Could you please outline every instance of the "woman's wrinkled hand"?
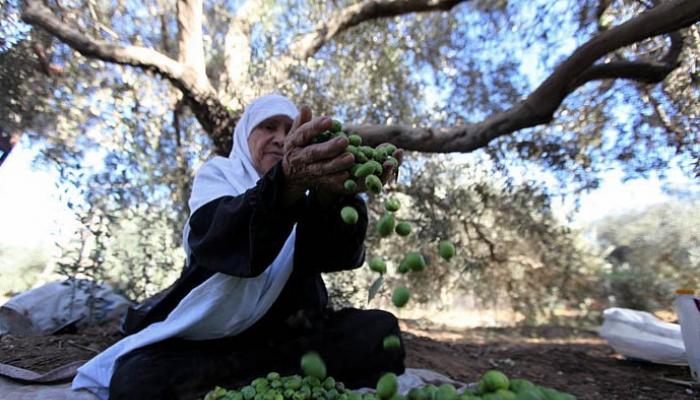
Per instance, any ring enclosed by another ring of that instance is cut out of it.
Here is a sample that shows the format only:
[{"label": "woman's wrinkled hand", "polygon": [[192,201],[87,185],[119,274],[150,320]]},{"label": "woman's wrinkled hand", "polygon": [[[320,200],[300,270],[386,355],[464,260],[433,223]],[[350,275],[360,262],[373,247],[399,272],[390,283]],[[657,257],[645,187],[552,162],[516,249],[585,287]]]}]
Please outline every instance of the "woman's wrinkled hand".
[{"label": "woman's wrinkled hand", "polygon": [[350,177],[348,170],[354,165],[354,156],[345,151],[349,143],[346,137],[337,137],[325,142],[313,144],[312,140],[317,136],[331,127],[332,119],[326,116],[313,118],[309,106],[301,106],[299,115],[295,119],[289,132],[285,138],[282,166],[288,188],[292,197],[297,198],[301,197],[307,189],[314,189],[318,188],[342,194],[344,181]]}]

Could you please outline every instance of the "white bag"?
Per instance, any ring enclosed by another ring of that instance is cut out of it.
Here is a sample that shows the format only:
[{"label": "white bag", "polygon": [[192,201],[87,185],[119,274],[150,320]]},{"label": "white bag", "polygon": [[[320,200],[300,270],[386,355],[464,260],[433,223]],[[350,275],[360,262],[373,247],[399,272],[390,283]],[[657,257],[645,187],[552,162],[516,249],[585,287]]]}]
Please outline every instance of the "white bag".
[{"label": "white bag", "polygon": [[686,350],[686,357],[690,367],[692,376],[696,381],[700,382],[700,299],[696,298],[693,290],[680,289],[676,291],[676,300],[674,304],[679,320],[681,327],[682,336]]},{"label": "white bag", "polygon": [[598,333],[619,353],[629,358],[635,358],[661,364],[676,365],[687,365],[685,350],[680,325],[664,322],[655,317],[651,313],[622,308],[610,308],[603,311],[604,322]]}]

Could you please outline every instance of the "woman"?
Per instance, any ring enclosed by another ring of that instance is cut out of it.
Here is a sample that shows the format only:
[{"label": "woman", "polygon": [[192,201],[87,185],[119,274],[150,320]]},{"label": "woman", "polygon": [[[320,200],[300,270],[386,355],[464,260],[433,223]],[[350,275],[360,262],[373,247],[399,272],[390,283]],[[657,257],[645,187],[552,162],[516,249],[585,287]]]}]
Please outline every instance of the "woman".
[{"label": "woman", "polygon": [[[327,292],[320,273],[352,269],[361,266],[364,260],[364,238],[367,226],[366,208],[361,198],[344,190],[343,183],[355,159],[346,150],[348,139],[338,138],[323,143],[311,144],[313,137],[330,128],[331,120],[326,117],[313,118],[307,106],[298,111],[292,102],[280,95],[267,95],[256,100],[248,106],[235,129],[233,149],[228,158],[216,157],[204,164],[195,178],[190,203],[191,213],[183,235],[189,266],[166,295],[143,316],[128,321],[129,335],[81,367],[73,383],[73,389],[87,388],[105,399],[181,399],[196,398],[217,385],[227,387],[243,385],[253,378],[274,371],[284,374],[299,373],[299,358],[308,351],[317,351],[326,362],[328,373],[352,388],[373,385],[383,372],[403,373],[404,351],[384,352],[382,346],[383,337],[400,334],[396,318],[385,311],[346,309],[335,312],[329,311]],[[343,224],[338,211],[345,205],[353,205],[361,216],[355,225]],[[384,182],[394,171],[388,163]]]}]

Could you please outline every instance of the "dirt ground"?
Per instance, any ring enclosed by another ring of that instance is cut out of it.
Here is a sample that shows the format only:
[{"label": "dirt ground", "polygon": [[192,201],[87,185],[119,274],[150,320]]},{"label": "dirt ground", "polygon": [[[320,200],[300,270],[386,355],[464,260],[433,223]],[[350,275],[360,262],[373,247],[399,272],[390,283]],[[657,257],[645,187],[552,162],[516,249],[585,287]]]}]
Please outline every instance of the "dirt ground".
[{"label": "dirt ground", "polygon": [[[462,330],[452,330],[422,321],[402,320],[407,352],[407,367],[433,369],[460,381],[475,382],[485,370],[498,369],[512,377],[520,377],[573,394],[583,400],[622,400],[671,399],[675,400],[700,399],[700,388],[672,381],[689,381],[690,375],[687,367],[672,367],[625,360],[611,349],[594,332],[554,326],[530,328],[482,328]],[[45,372],[72,361],[88,359],[118,339],[119,335],[112,327],[46,337],[23,338],[10,336],[0,337],[0,362],[41,372]]]},{"label": "dirt ground", "polygon": [[531,328],[482,328],[454,331],[445,328],[422,324],[418,321],[402,321],[402,328],[406,333],[407,365],[412,367],[433,369],[459,381],[472,382],[477,381],[482,373],[490,369],[497,369],[509,376],[528,379],[536,383],[574,394],[581,400],[645,400],[652,399],[675,400],[700,399],[700,388],[672,382],[668,380],[690,381],[690,373],[688,367],[675,367],[629,361],[613,351],[595,332],[555,326],[546,326]]}]

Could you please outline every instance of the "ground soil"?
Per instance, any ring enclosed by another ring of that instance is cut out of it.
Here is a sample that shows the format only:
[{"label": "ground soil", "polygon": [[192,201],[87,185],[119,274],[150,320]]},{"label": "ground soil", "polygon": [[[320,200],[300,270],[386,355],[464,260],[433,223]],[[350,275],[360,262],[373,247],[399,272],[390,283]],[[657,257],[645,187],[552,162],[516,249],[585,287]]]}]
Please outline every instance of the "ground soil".
[{"label": "ground soil", "polygon": [[462,382],[476,382],[484,371],[496,368],[509,376],[528,379],[536,383],[574,394],[581,400],[644,400],[656,399],[672,400],[700,399],[700,388],[672,381],[690,381],[690,373],[688,367],[675,367],[628,360],[616,353],[595,332],[564,327],[548,326],[529,328],[482,328],[463,330],[452,330],[415,321],[403,321],[402,330],[406,332],[407,365],[435,370]]},{"label": "ground soil", "polygon": [[[624,400],[671,399],[675,400],[700,399],[700,388],[681,383],[690,379],[688,367],[673,367],[626,360],[610,348],[594,332],[565,327],[547,326],[528,328],[485,328],[454,330],[415,320],[402,320],[407,356],[407,367],[432,369],[459,381],[476,382],[483,372],[490,369],[498,369],[510,376],[529,379],[537,383],[572,393],[582,400]],[[42,337],[17,337],[6,335],[0,339],[0,362],[40,372],[44,372],[73,361],[88,359],[120,338],[114,326],[100,329],[92,328],[81,332]]]},{"label": "ground soil", "polygon": [[44,373],[61,366],[80,360],[88,360],[120,339],[122,335],[118,333],[117,324],[107,326],[92,327],[76,332],[45,336],[30,336],[22,337],[10,335],[0,336],[0,362],[40,373]]}]

